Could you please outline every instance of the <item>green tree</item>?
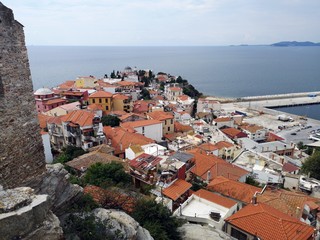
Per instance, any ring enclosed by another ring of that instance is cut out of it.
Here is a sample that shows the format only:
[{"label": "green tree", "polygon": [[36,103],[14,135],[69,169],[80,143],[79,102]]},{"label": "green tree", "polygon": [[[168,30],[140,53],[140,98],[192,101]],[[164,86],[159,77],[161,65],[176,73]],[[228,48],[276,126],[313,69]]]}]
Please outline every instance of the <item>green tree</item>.
[{"label": "green tree", "polygon": [[143,88],[140,94],[141,94],[141,98],[145,100],[150,100],[151,98],[149,91],[147,89]]},{"label": "green tree", "polygon": [[103,222],[99,220],[92,214],[87,215],[83,214],[84,215],[74,214],[70,214],[65,221],[65,224],[63,224],[63,229],[66,240],[70,239],[97,240],[104,240],[115,239],[109,235],[107,232],[106,229],[106,224]]},{"label": "green tree", "polygon": [[116,184],[126,186],[130,184],[131,182],[131,178],[129,174],[125,173],[123,166],[119,163],[115,162],[110,162],[112,163],[105,164],[101,163],[97,163],[90,166],[86,172],[85,178],[84,178],[86,183],[105,188]]},{"label": "green tree", "polygon": [[176,217],[172,217],[169,209],[161,204],[157,203],[153,200],[146,200],[142,199],[138,201],[132,214],[132,217],[136,219],[143,227],[147,229],[154,238],[154,239],[161,240],[181,239],[181,238],[177,229],[180,225],[180,221]]},{"label": "green tree", "polygon": [[110,75],[110,78],[116,78],[115,70],[113,70]]},{"label": "green tree", "polygon": [[316,178],[316,179],[320,180],[320,151],[318,150],[316,150],[311,156],[306,159],[306,160],[302,165],[301,171],[305,174],[309,174],[310,172],[310,177]]},{"label": "green tree", "polygon": [[120,120],[117,116],[111,115],[106,115],[101,118],[101,123],[102,121],[103,126],[109,126],[113,127],[121,125],[120,124]]},{"label": "green tree", "polygon": [[159,88],[161,91],[165,91],[164,90],[165,83],[163,82],[161,82]]},{"label": "green tree", "polygon": [[249,176],[246,178],[245,184],[246,183],[250,185],[257,186],[255,187],[260,187],[259,181],[258,183],[256,180],[255,181],[253,177]]},{"label": "green tree", "polygon": [[58,155],[54,161],[54,163],[62,163],[62,164],[72,160],[77,157],[82,155],[86,153],[86,151],[85,151],[81,148],[73,146],[67,146],[66,148],[62,150],[62,152]]}]

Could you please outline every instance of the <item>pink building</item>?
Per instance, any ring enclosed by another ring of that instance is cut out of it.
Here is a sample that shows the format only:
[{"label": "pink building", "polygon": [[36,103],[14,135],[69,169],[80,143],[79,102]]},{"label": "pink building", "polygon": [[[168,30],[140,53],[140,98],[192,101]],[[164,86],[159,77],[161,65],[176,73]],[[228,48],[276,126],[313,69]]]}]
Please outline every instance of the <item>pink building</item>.
[{"label": "pink building", "polygon": [[60,98],[56,96],[55,96],[53,91],[47,88],[40,88],[34,93],[36,104],[36,108],[38,112],[38,113],[45,112],[54,108],[65,104],[66,102],[66,100]]}]

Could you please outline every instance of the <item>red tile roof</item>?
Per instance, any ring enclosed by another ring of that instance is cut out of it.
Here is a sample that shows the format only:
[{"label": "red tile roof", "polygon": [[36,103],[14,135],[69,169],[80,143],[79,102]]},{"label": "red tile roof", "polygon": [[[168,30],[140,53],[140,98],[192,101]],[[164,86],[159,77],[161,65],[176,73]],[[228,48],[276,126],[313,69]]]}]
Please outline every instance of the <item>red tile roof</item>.
[{"label": "red tile roof", "polygon": [[228,122],[232,120],[230,117],[220,117],[213,120],[213,121],[218,123],[219,122]]},{"label": "red tile roof", "polygon": [[183,90],[179,87],[170,87],[169,89],[172,91],[180,91]]},{"label": "red tile roof", "polygon": [[122,128],[121,127],[113,128],[109,126],[105,126],[103,129],[105,135],[106,135],[107,139],[111,139],[111,145],[115,150],[115,154],[119,154],[125,152],[125,149],[129,147],[131,145],[145,145],[150,143],[154,143],[154,140],[146,137],[138,133],[129,132]]},{"label": "red tile roof", "polygon": [[225,220],[227,222],[246,232],[256,236],[264,240],[294,240],[292,239],[300,240],[304,240],[311,239],[314,232],[314,228],[300,221],[281,212],[263,203],[259,203],[254,205],[252,204],[246,206],[230,217]]},{"label": "red tile roof", "polygon": [[190,97],[186,95],[182,95],[178,96],[178,99],[182,101],[185,101],[189,99]]},{"label": "red tile roof", "polygon": [[251,133],[256,133],[258,130],[265,129],[261,126],[260,126],[253,124],[244,124],[240,126],[241,129],[246,130]]},{"label": "red tile roof", "polygon": [[61,121],[62,116],[57,116],[59,117],[52,117],[47,120],[47,123],[52,124],[61,125],[62,123],[62,119]]},{"label": "red tile roof", "polygon": [[122,100],[127,100],[131,98],[125,95],[120,94],[116,94],[112,96],[114,97],[112,98]]},{"label": "red tile roof", "polygon": [[90,167],[92,165],[96,163],[103,163],[105,164],[110,163],[114,161],[123,164],[124,168],[127,168],[127,162],[124,160],[120,158],[114,156],[110,154],[102,153],[98,151],[94,151],[80,156],[66,163],[66,165],[67,165],[79,171],[84,171]]},{"label": "red tile roof", "polygon": [[217,192],[227,197],[231,197],[232,198],[248,204],[251,202],[253,195],[258,191],[259,193],[262,189],[251,185],[232,180],[222,176],[219,176],[214,179],[207,185],[207,189]]},{"label": "red tile roof", "polygon": [[247,134],[244,133],[237,129],[233,128],[224,128],[226,129],[221,129],[221,131],[229,137],[233,139],[237,137],[238,138],[247,137]]},{"label": "red tile roof", "polygon": [[219,141],[221,142],[217,142],[215,145],[218,149],[227,148],[234,146],[232,143],[224,141]]},{"label": "red tile roof", "polygon": [[155,111],[155,112],[146,113],[148,114],[146,115],[152,119],[159,120],[159,121],[163,121],[169,119],[173,119],[174,117],[172,113],[170,112],[159,111]]},{"label": "red tile roof", "polygon": [[164,189],[163,189],[162,193],[166,196],[175,201],[182,195],[192,187],[192,184],[189,183],[184,180],[180,179],[178,179],[174,182],[168,187]]},{"label": "red tile roof", "polygon": [[114,95],[112,93],[103,91],[98,91],[94,93],[93,93],[88,97],[90,98],[110,98]]},{"label": "red tile roof", "polygon": [[208,191],[204,189],[201,189],[197,191],[192,194],[194,195],[207,200],[209,201],[225,207],[228,208],[230,208],[237,204],[237,202],[228,198],[218,195],[212,192]]},{"label": "red tile roof", "polygon": [[162,127],[162,123],[159,121],[158,120],[154,120],[150,119],[151,120],[144,120],[134,121],[130,121],[123,123],[121,123],[121,127],[126,128],[133,128],[133,129],[138,127],[154,125],[159,124],[161,124]]},{"label": "red tile roof", "polygon": [[300,168],[290,163],[284,163],[282,170],[285,172],[289,172],[289,173],[299,170]]},{"label": "red tile roof", "polygon": [[64,122],[72,122],[70,123],[78,124],[82,127],[87,126],[91,126],[92,124],[92,122],[95,116],[93,113],[83,110],[78,110],[70,112],[66,115],[61,117],[61,120]]},{"label": "red tile roof", "polygon": [[73,87],[75,82],[75,81],[70,80],[68,81],[67,81],[59,85],[58,84],[58,88],[63,89],[69,89]]},{"label": "red tile roof", "polygon": [[38,117],[40,128],[43,129],[47,127],[47,122],[51,117],[44,114],[40,114],[42,113],[38,114]]},{"label": "red tile roof", "polygon": [[302,215],[303,209],[306,202],[310,201],[315,203],[315,202],[319,203],[319,199],[315,199],[303,194],[297,193],[291,191],[287,191],[282,189],[267,189],[262,195],[258,195],[257,201],[260,202],[264,203],[277,209],[278,210],[291,216],[299,219]]},{"label": "red tile roof", "polygon": [[204,143],[198,146],[200,149],[207,151],[213,151],[218,149],[218,147],[213,144],[212,144],[208,142],[206,143]]},{"label": "red tile roof", "polygon": [[46,101],[44,104],[47,105],[51,105],[59,103],[66,103],[66,100],[58,98],[59,99],[54,99]]},{"label": "red tile roof", "polygon": [[207,180],[209,170],[210,172],[210,179],[208,180],[211,180],[219,176],[223,176],[230,179],[234,180],[238,180],[239,179],[243,176],[248,174],[249,173],[245,170],[239,167],[227,162],[220,158],[216,156],[212,155],[207,155],[205,151],[200,150],[196,148],[187,152],[194,154],[195,164],[195,165],[191,170],[191,172],[200,177],[204,180]]},{"label": "red tile roof", "polygon": [[175,132],[190,132],[195,130],[190,126],[188,125],[184,125],[178,122],[174,122],[174,126]]},{"label": "red tile roof", "polygon": [[104,107],[100,104],[91,104],[86,107],[88,108],[86,109],[95,111],[98,110],[104,110]]}]

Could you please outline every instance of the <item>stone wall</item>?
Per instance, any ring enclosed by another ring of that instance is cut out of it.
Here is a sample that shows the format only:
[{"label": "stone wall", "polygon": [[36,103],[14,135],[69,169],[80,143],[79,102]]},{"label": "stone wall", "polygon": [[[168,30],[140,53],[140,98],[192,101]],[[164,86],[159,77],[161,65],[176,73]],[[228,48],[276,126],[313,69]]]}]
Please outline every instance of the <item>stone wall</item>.
[{"label": "stone wall", "polygon": [[6,7],[0,1],[0,185],[7,188],[26,185],[32,179],[42,174],[45,170],[44,152],[38,124],[33,93],[33,89],[24,35],[23,26],[18,22],[14,18],[12,10]]}]

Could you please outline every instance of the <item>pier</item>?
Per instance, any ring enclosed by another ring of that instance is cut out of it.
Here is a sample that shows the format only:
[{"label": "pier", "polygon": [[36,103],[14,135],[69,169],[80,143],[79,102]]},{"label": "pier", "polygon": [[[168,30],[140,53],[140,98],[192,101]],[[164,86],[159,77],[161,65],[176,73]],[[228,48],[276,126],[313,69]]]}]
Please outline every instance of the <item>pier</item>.
[{"label": "pier", "polygon": [[254,107],[276,108],[283,107],[296,106],[305,105],[320,104],[320,94],[319,90],[314,92],[291,93],[285,94],[270,95],[258,96],[254,96],[238,98],[237,97],[236,101],[238,104],[245,105],[250,108],[251,107],[256,106]]}]

